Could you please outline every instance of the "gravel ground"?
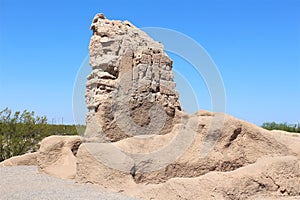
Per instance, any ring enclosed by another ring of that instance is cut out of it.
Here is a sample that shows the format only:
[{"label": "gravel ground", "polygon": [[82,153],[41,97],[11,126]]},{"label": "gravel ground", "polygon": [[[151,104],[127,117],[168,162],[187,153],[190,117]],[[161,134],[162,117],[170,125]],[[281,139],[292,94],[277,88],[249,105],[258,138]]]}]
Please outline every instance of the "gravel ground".
[{"label": "gravel ground", "polygon": [[57,178],[44,174],[38,173],[36,166],[18,166],[16,167],[0,167],[0,199],[3,200],[52,200],[69,200],[67,199],[77,200],[134,200],[133,198],[125,196],[121,194],[106,191],[98,186],[90,184],[80,184],[76,183],[72,180],[66,180]]}]

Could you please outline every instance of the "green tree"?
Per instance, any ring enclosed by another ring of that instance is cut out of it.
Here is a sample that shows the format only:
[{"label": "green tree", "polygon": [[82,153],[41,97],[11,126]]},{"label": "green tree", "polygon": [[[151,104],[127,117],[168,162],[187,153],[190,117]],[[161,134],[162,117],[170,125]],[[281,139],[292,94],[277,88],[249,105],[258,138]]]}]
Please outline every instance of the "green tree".
[{"label": "green tree", "polygon": [[45,137],[48,136],[47,131],[47,119],[45,116],[41,117],[39,116],[35,116],[34,112],[30,112],[26,110],[22,112],[18,112],[12,113],[12,111],[7,108],[0,112],[0,161],[2,161],[13,156],[24,154],[24,153],[36,151],[38,148],[38,142]]}]

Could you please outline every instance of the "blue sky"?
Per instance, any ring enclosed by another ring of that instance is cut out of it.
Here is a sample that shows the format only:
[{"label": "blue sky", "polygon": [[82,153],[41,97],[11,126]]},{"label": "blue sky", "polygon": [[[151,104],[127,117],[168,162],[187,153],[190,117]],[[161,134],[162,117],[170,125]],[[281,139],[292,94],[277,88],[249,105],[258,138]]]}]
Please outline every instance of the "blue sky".
[{"label": "blue sky", "polygon": [[[0,110],[7,107],[15,111],[27,109],[35,111],[39,115],[46,115],[50,121],[53,117],[57,121],[63,117],[65,123],[74,123],[72,112],[72,101],[73,87],[79,67],[88,54],[88,45],[91,34],[89,29],[91,21],[96,13],[102,12],[110,19],[129,20],[138,27],[162,27],[176,30],[191,37],[204,47],[216,64],[222,76],[226,92],[226,113],[259,125],[266,121],[270,121],[296,123],[300,122],[300,0],[254,0],[242,1],[224,0],[196,1],[192,0],[180,1],[159,0],[145,1],[120,1],[114,0],[98,1],[88,0],[84,1],[30,0],[23,1],[11,0],[0,0]],[[196,93],[200,108],[210,110],[210,96],[201,77],[192,77],[192,67],[183,59],[175,55],[171,55],[174,61],[174,69],[186,75]]]}]

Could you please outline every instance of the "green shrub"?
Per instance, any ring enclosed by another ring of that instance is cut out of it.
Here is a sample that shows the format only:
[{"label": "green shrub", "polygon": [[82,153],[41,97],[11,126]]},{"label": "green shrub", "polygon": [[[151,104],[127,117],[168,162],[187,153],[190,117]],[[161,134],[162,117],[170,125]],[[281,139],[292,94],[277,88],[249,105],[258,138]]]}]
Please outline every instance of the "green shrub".
[{"label": "green shrub", "polygon": [[296,124],[279,123],[272,122],[270,123],[271,122],[267,122],[262,124],[262,128],[264,128],[268,130],[281,130],[291,132],[295,132],[300,133],[300,123]]},{"label": "green shrub", "polygon": [[78,135],[77,130],[81,133],[83,133],[86,127],[82,125],[74,126],[76,125],[63,125],[47,124],[47,118],[45,117],[35,116],[34,112],[30,112],[26,110],[22,112],[18,112],[12,113],[12,111],[7,108],[0,112],[0,162],[13,156],[21,155],[25,153],[32,152],[38,150],[38,143],[44,138],[51,135]]},{"label": "green shrub", "polygon": [[47,128],[46,123],[47,125],[47,118],[43,117],[35,116],[34,112],[30,112],[26,110],[22,112],[15,112],[14,114],[7,108],[0,112],[0,161],[14,156],[23,154],[27,152],[31,152],[36,151],[38,147],[38,143],[42,138],[46,136],[45,131]]}]

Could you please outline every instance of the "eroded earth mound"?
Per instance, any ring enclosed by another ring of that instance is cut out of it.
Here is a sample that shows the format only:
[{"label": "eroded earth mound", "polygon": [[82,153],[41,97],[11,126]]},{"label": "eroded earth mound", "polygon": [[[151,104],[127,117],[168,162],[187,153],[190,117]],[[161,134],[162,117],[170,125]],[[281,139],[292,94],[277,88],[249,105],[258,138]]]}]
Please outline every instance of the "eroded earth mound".
[{"label": "eroded earth mound", "polygon": [[192,115],[185,113],[181,108],[175,86],[172,69],[172,62],[165,52],[162,44],[153,40],[146,34],[127,21],[107,20],[103,14],[97,14],[93,20],[91,27],[93,33],[89,47],[90,55],[90,64],[93,70],[87,78],[86,91],[86,101],[88,110],[87,119],[87,128],[84,136],[52,136],[44,139],[38,152],[8,159],[0,164],[2,166],[27,165],[37,165],[40,171],[62,178],[72,178],[81,183],[94,183],[111,190],[142,199],[173,199],[198,199],[300,199],[300,135],[281,131],[268,131],[252,124],[222,113],[214,113],[206,111],[199,111]]}]

